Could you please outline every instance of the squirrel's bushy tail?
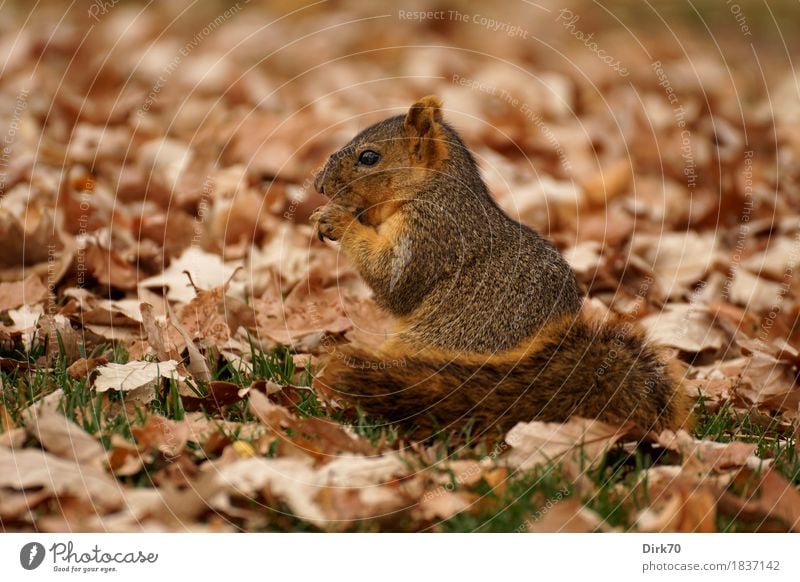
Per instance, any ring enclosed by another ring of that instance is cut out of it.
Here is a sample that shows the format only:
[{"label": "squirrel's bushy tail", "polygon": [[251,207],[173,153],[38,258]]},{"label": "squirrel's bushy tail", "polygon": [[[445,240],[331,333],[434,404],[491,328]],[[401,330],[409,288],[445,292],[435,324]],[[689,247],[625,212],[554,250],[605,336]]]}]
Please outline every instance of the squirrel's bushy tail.
[{"label": "squirrel's bushy tail", "polygon": [[574,415],[620,424],[631,421],[644,430],[676,429],[688,422],[691,398],[682,390],[679,373],[663,360],[657,349],[646,342],[641,331],[630,324],[618,322],[594,323],[579,315],[548,325],[523,347],[497,355],[462,354],[433,349],[420,351],[395,347],[383,352],[369,352],[346,345],[334,353],[317,381],[327,390],[361,406],[365,412],[407,426],[415,426],[420,430],[411,437],[428,436],[434,432],[458,430],[472,422],[472,435],[502,434],[522,420],[563,421]]}]

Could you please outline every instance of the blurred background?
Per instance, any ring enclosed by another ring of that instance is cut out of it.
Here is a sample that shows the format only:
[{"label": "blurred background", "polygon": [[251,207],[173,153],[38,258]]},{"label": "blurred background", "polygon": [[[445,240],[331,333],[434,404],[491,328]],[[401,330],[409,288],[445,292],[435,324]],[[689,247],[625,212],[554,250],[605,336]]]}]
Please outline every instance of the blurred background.
[{"label": "blurred background", "polygon": [[[704,253],[709,245],[755,253],[766,244],[752,235],[739,241],[740,222],[771,231],[776,220],[796,214],[800,109],[795,62],[799,42],[793,31],[800,15],[797,2],[704,1],[700,2],[394,2],[130,2],[98,0],[90,2],[5,3],[0,10],[0,184],[4,280],[16,280],[19,267],[50,269],[69,238],[89,258],[79,274],[74,263],[58,272],[72,285],[79,275],[117,292],[133,291],[143,278],[156,275],[191,245],[236,260],[268,247],[275,234],[306,223],[310,211],[325,201],[309,188],[315,170],[359,129],[382,117],[402,112],[419,96],[436,92],[444,99],[447,116],[474,150],[493,193],[506,212],[552,237],[579,267],[594,268],[584,282],[598,292],[616,287],[632,254],[647,255],[655,233],[694,231],[693,247]],[[620,275],[609,279],[595,269],[601,259]],[[292,245],[308,246],[307,231],[293,231]]]}]

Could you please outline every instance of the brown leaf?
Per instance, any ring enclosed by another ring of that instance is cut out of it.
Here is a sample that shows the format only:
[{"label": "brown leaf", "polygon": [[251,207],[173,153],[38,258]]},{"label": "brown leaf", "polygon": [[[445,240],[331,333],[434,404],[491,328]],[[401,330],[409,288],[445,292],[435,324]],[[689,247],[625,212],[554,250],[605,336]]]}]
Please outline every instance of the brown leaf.
[{"label": "brown leaf", "polygon": [[196,293],[185,272],[190,273],[191,279],[199,289],[209,289],[225,285],[241,265],[240,261],[223,262],[220,256],[204,252],[191,245],[180,257],[171,261],[168,268],[160,274],[141,281],[140,286],[148,288],[168,288],[167,296],[169,300],[181,303],[187,303],[195,297]]},{"label": "brown leaf", "polygon": [[96,508],[111,509],[119,506],[121,501],[120,488],[117,482],[106,473],[98,469],[83,466],[36,449],[26,449],[13,452],[0,447],[0,488],[9,488],[19,491],[25,491],[41,488],[51,496],[72,495],[84,500]]},{"label": "brown leaf", "polygon": [[800,355],[797,350],[785,342],[777,342],[770,344],[758,341],[739,341],[740,345],[752,353],[740,373],[740,380],[735,387],[735,393],[744,398],[746,402],[757,404],[764,404],[771,401],[777,404],[777,409],[781,408],[790,394],[797,390],[796,379],[796,368],[800,360]]},{"label": "brown leaf", "polygon": [[527,526],[527,531],[539,533],[551,532],[558,533],[574,533],[591,532],[604,528],[604,522],[601,516],[592,510],[584,507],[578,499],[570,498],[554,503],[550,508],[546,505],[531,519],[526,519],[523,525]]},{"label": "brown leaf", "polygon": [[203,290],[199,291],[196,297],[187,304],[183,306],[179,313],[181,322],[185,328],[188,335],[194,340],[199,340],[206,345],[221,346],[232,336],[225,317],[226,306],[225,299],[225,293],[227,286],[220,286],[207,291]]},{"label": "brown leaf", "polygon": [[744,470],[742,475],[750,481],[754,478],[756,482],[748,497],[740,497],[730,492],[726,492],[723,506],[727,513],[747,522],[762,525],[765,519],[770,518],[779,520],[786,526],[789,531],[800,532],[800,491],[772,468],[759,475]]},{"label": "brown leaf", "polygon": [[111,447],[108,453],[108,465],[113,474],[120,476],[127,476],[134,475],[140,472],[145,462],[145,458],[136,446],[118,435],[112,435],[111,442]]},{"label": "brown leaf", "polygon": [[421,518],[426,520],[441,519],[447,519],[458,513],[467,510],[472,502],[471,496],[460,491],[451,491],[436,489],[423,494],[422,499],[417,508]]},{"label": "brown leaf", "polygon": [[735,441],[722,443],[692,438],[689,434],[682,430],[676,434],[671,431],[663,431],[658,438],[658,442],[667,448],[681,453],[686,458],[691,457],[703,470],[714,470],[719,472],[730,468],[746,466],[756,469],[769,462],[761,459],[755,455],[756,444]]},{"label": "brown leaf", "polygon": [[619,427],[595,420],[590,420],[574,417],[564,424],[535,421],[527,423],[518,423],[506,436],[506,442],[512,447],[507,459],[512,466],[527,470],[539,464],[545,464],[555,460],[568,460],[576,466],[589,467],[602,459],[608,449],[618,440],[627,434],[633,428],[632,424]]},{"label": "brown leaf", "polygon": [[[166,361],[170,360],[179,361],[181,360],[177,345],[175,340],[170,333],[170,326],[165,322],[157,320],[152,305],[143,302],[140,306],[143,325],[149,343],[155,352],[159,360]],[[176,331],[176,335],[180,338],[180,334]]]},{"label": "brown leaf", "polygon": [[38,276],[32,275],[21,281],[0,283],[0,313],[18,307],[24,304],[34,304],[42,301],[48,296],[48,289],[42,284],[41,280]]},{"label": "brown leaf", "polygon": [[123,258],[115,250],[102,248],[96,244],[89,244],[85,253],[85,259],[88,271],[102,284],[118,289],[127,290],[135,289],[138,281],[138,273],[136,267]]},{"label": "brown leaf", "polygon": [[108,363],[108,359],[102,355],[98,357],[86,358],[81,358],[77,360],[66,369],[67,373],[74,379],[80,379],[88,377],[95,368]]},{"label": "brown leaf", "polygon": [[76,424],[64,416],[47,408],[41,408],[37,407],[32,410],[25,420],[26,429],[38,440],[47,451],[59,457],[73,461],[87,467],[93,466],[99,468],[105,463],[105,451],[103,447],[95,438],[88,434]]},{"label": "brown leaf", "polygon": [[632,174],[630,160],[626,158],[618,160],[593,176],[585,180],[582,185],[586,199],[590,204],[598,206],[604,206],[612,200],[625,192],[629,186]]},{"label": "brown leaf", "polygon": [[[350,501],[347,511],[350,519],[373,516],[376,503],[382,505],[392,501],[386,498],[383,486],[409,471],[408,466],[394,454],[377,457],[365,457],[358,455],[343,455],[315,469],[310,458],[283,458],[269,459],[254,457],[238,460],[228,465],[213,463],[206,469],[213,472],[215,483],[229,496],[250,496],[266,488],[274,498],[285,501],[296,516],[322,527],[330,528],[337,526],[329,520],[339,519],[339,510],[334,504],[326,503],[324,496],[320,504],[320,494],[329,487],[353,489],[360,500],[357,504]],[[212,502],[217,508],[224,509],[228,502],[216,497]]]},{"label": "brown leaf", "polygon": [[728,345],[728,339],[724,332],[716,327],[707,308],[699,304],[680,303],[667,305],[661,311],[643,319],[642,324],[646,327],[653,342],[664,345],[674,347],[686,352],[697,353],[706,350],[717,351]]},{"label": "brown leaf", "polygon": [[720,494],[710,485],[699,483],[687,477],[680,476],[675,479],[659,481],[650,485],[648,492],[651,506],[640,512],[635,520],[639,531],[652,532],[692,532],[707,533],[716,531],[716,505]]},{"label": "brown leaf", "polygon": [[631,243],[631,251],[646,260],[651,267],[656,280],[656,290],[661,297],[674,299],[688,293],[692,285],[700,281],[717,260],[716,237],[713,233],[701,235],[693,231],[655,234],[641,234],[634,237]]},{"label": "brown leaf", "polygon": [[375,449],[369,442],[348,431],[338,423],[320,418],[297,418],[285,407],[272,403],[267,396],[260,392],[251,390],[249,394],[249,409],[263,424],[271,429],[275,434],[282,434],[282,428],[291,428],[296,434],[290,439],[303,448],[306,453],[312,455],[321,460],[326,460],[333,454],[337,454],[341,452],[350,452],[362,454],[374,454]]},{"label": "brown leaf", "polygon": [[133,427],[131,431],[139,447],[144,450],[149,449],[157,450],[169,458],[174,458],[181,454],[187,443],[191,434],[189,424],[185,421],[175,421],[156,415],[150,415],[142,427]]},{"label": "brown leaf", "polygon": [[212,381],[207,385],[208,395],[202,398],[193,396],[183,396],[182,401],[185,409],[190,411],[199,410],[202,406],[209,410],[218,410],[241,400],[240,391],[242,390],[239,385],[224,381]]}]

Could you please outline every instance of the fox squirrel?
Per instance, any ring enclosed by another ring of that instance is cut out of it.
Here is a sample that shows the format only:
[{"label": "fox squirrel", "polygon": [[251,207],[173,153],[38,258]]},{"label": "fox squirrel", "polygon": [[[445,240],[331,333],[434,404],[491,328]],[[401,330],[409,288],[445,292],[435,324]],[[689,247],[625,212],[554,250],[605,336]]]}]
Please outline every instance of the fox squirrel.
[{"label": "fox squirrel", "polygon": [[620,423],[632,421],[645,430],[675,429],[688,421],[691,400],[680,388],[680,373],[644,340],[641,330],[621,321],[595,321],[582,312],[582,293],[571,268],[556,248],[535,232],[508,217],[492,199],[472,155],[455,130],[443,120],[440,99],[430,95],[413,104],[407,114],[389,118],[363,130],[350,143],[332,155],[315,180],[315,189],[331,199],[311,216],[319,238],[339,241],[341,248],[373,290],[377,302],[397,319],[397,332],[378,349],[367,351],[348,344],[330,358],[316,383],[360,405],[366,412],[419,429],[424,437],[436,431],[458,429],[471,422],[473,434],[500,434],[522,420],[564,421],[573,415]]}]

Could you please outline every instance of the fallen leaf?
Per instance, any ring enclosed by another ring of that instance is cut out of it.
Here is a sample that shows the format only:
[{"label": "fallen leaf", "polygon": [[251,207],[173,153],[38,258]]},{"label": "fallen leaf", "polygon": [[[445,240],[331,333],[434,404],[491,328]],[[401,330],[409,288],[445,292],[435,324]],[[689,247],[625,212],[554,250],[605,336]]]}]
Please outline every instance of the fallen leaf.
[{"label": "fallen leaf", "polygon": [[724,332],[716,327],[708,309],[702,305],[696,304],[680,303],[682,304],[668,304],[660,312],[646,317],[642,320],[642,324],[647,328],[651,341],[662,345],[671,346],[690,353],[696,353],[706,350],[720,350],[728,344],[728,339]]},{"label": "fallen leaf", "polygon": [[72,421],[60,414],[46,409],[35,409],[25,420],[25,426],[29,433],[37,439],[46,450],[58,457],[74,461],[82,466],[99,468],[105,463],[105,451],[103,447],[95,438],[88,434]]},{"label": "fallen leaf", "polygon": [[20,491],[42,488],[52,496],[71,495],[79,498],[99,509],[111,509],[119,506],[122,498],[120,485],[106,473],[98,469],[83,466],[36,449],[28,449],[12,451],[0,447],[0,488],[9,488]]},{"label": "fallen leaf", "polygon": [[175,421],[153,414],[148,417],[143,426],[139,427],[133,427],[131,431],[136,440],[138,447],[142,450],[151,449],[158,450],[168,458],[174,458],[182,452],[191,435],[190,425],[184,421]]},{"label": "fallen leaf", "polygon": [[126,392],[152,384],[161,378],[180,380],[186,379],[177,373],[177,362],[172,360],[161,362],[155,362],[135,361],[124,364],[110,363],[96,369],[98,374],[94,382],[94,387],[97,392],[104,392],[108,390],[116,390]]},{"label": "fallen leaf", "polygon": [[538,533],[575,533],[590,532],[607,529],[601,516],[592,510],[587,508],[577,499],[571,498],[554,503],[550,508],[546,506],[532,519],[526,519],[527,531]]},{"label": "fallen leaf", "polygon": [[472,501],[468,496],[461,492],[442,490],[433,490],[423,494],[422,499],[417,508],[421,518],[426,520],[439,519],[447,519],[458,513],[468,509]]},{"label": "fallen leaf", "polygon": [[109,363],[107,357],[99,356],[101,357],[81,358],[72,363],[66,370],[70,377],[74,379],[80,379],[88,377],[96,367]]},{"label": "fallen leaf", "polygon": [[129,290],[135,289],[138,281],[138,272],[136,267],[122,257],[119,253],[112,249],[101,248],[98,244],[89,244],[85,254],[85,260],[89,270],[99,283],[118,289]]},{"label": "fallen leaf", "polygon": [[726,492],[724,498],[726,512],[743,521],[760,525],[768,518],[778,519],[786,526],[789,531],[800,532],[800,493],[794,485],[790,483],[773,469],[769,469],[760,475],[750,472],[743,476],[749,481],[755,479],[755,486],[752,490],[752,494],[743,498],[738,496],[731,492]]},{"label": "fallen leaf", "polygon": [[529,469],[539,464],[546,464],[553,461],[567,460],[579,467],[588,468],[601,460],[609,448],[632,429],[632,425],[619,427],[595,420],[590,420],[574,417],[564,424],[534,421],[527,423],[519,423],[509,431],[504,440],[512,447],[506,459],[510,465],[522,469]]},{"label": "fallen leaf", "polygon": [[625,192],[630,184],[632,173],[630,161],[628,158],[618,160],[593,176],[585,180],[582,185],[586,199],[591,204],[599,206],[604,206],[612,200]]},{"label": "fallen leaf", "polygon": [[674,299],[687,294],[691,286],[701,280],[717,259],[717,249],[716,236],[712,233],[703,235],[693,231],[660,233],[656,235],[646,234],[636,234],[631,242],[631,251],[646,260],[652,269],[656,282],[656,289],[661,297]]},{"label": "fallen leaf", "polygon": [[217,255],[206,253],[199,249],[191,246],[178,258],[172,260],[168,268],[162,274],[142,280],[139,285],[146,288],[168,288],[167,297],[172,302],[187,303],[197,296],[185,272],[191,274],[191,279],[198,288],[209,289],[225,285],[241,265],[239,261],[225,262]]},{"label": "fallen leaf", "polygon": [[42,284],[41,280],[38,276],[32,275],[21,281],[0,283],[0,313],[15,308],[25,304],[35,304],[44,300],[48,294],[48,289]]},{"label": "fallen leaf", "polygon": [[680,477],[667,481],[659,481],[649,486],[648,491],[651,506],[639,512],[636,518],[636,526],[639,531],[648,532],[680,532],[707,533],[716,531],[716,506],[719,494],[712,486],[696,483],[693,479]]},{"label": "fallen leaf", "polygon": [[[331,487],[357,489],[359,495],[369,495],[368,491],[408,472],[408,467],[395,455],[371,458],[353,455],[344,455],[317,469],[313,468],[313,461],[309,458],[244,458],[222,467],[212,463],[205,469],[213,472],[214,480],[223,492],[214,497],[214,506],[220,509],[227,507],[227,497],[231,495],[249,497],[265,488],[276,498],[285,501],[296,517],[309,521],[322,528],[330,528],[336,526],[330,521],[336,518],[328,514],[316,500],[324,489]],[[370,504],[364,503],[364,510],[368,509]]]}]

